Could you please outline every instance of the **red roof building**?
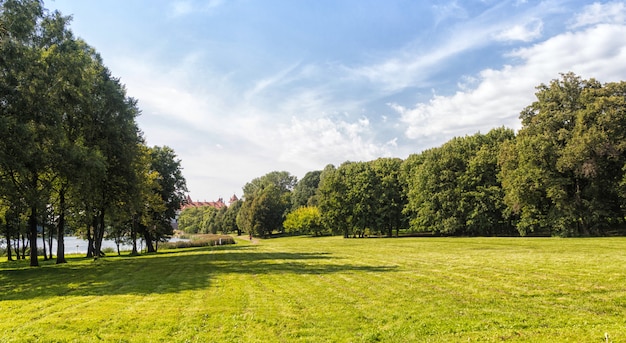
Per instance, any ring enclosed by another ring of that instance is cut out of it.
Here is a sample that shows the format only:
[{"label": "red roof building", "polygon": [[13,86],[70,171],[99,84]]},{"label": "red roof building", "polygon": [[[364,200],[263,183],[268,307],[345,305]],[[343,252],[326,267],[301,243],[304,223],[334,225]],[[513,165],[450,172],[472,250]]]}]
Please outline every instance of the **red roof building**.
[{"label": "red roof building", "polygon": [[220,198],[216,201],[209,201],[211,202],[203,201],[205,202],[197,201],[193,201],[189,195],[186,198],[185,202],[181,208],[181,211],[187,209],[187,208],[200,207],[210,206],[215,208],[219,210],[220,209],[227,206],[224,202],[222,198]]}]

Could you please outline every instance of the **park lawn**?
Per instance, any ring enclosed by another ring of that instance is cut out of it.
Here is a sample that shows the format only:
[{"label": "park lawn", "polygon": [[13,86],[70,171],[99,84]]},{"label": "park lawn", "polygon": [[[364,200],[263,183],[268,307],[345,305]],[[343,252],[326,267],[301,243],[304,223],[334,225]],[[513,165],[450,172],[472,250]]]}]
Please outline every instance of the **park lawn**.
[{"label": "park lawn", "polygon": [[65,266],[43,261],[40,268],[29,268],[26,261],[0,263],[0,342],[431,342],[508,341],[549,342],[605,342],[605,333],[614,342],[626,342],[626,238],[559,239],[555,238],[429,238],[359,239],[294,237],[264,240],[255,245],[241,239],[233,246],[173,250],[136,257],[108,257],[97,261],[74,257]]}]

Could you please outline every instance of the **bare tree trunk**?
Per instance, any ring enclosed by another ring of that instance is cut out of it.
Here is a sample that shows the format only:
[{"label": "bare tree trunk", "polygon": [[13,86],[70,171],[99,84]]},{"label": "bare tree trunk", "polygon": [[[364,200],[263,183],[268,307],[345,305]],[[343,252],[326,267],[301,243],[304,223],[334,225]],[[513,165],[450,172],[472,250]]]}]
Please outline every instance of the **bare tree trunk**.
[{"label": "bare tree trunk", "polygon": [[52,259],[53,257],[53,251],[52,247],[54,236],[54,225],[50,225],[49,228],[48,242],[49,250],[49,259]]},{"label": "bare tree trunk", "polygon": [[14,241],[14,251],[16,252],[16,256],[17,260],[19,260],[21,259],[20,248],[20,235],[18,231],[16,239]]},{"label": "bare tree trunk", "polygon": [[156,252],[156,251],[152,243],[152,239],[151,236],[147,230],[144,233],[144,238],[146,242],[146,244],[147,252],[150,253]]},{"label": "bare tree trunk", "polygon": [[37,239],[38,235],[37,230],[37,208],[36,204],[31,206],[31,211],[29,219],[29,227],[28,232],[29,230],[30,250],[30,266],[33,267],[39,266],[38,260],[37,243]]},{"label": "bare tree trunk", "polygon": [[[92,221],[91,225],[87,228],[87,234],[88,246],[86,258],[90,258],[94,256],[94,240],[93,236],[95,235],[95,221],[93,217],[92,216]],[[94,231],[94,233],[92,236],[92,231]]]},{"label": "bare tree trunk", "polygon": [[104,233],[104,210],[101,210],[96,218],[94,218],[95,222],[94,229],[94,258],[98,258],[104,256],[101,250]]},{"label": "bare tree trunk", "polygon": [[136,215],[133,215],[133,218],[131,228],[132,249],[131,255],[136,255],[138,254],[137,247],[137,222]]},{"label": "bare tree trunk", "polygon": [[11,228],[9,224],[7,224],[6,227],[6,235],[7,255],[7,260],[9,261],[13,261],[11,245],[11,236],[10,232]]},{"label": "bare tree trunk", "polygon": [[45,218],[42,222],[42,244],[44,261],[47,261],[48,259],[46,245],[46,239],[45,230],[46,222]]},{"label": "bare tree trunk", "polygon": [[65,189],[66,188],[62,187],[59,193],[59,211],[60,211],[57,229],[57,255],[56,264],[60,264],[67,263],[65,256],[65,246],[64,242],[65,226]]},{"label": "bare tree trunk", "polygon": [[28,241],[29,241],[28,234],[21,233],[20,235],[21,237],[21,251],[22,259],[26,259],[26,250],[27,250],[29,246]]}]

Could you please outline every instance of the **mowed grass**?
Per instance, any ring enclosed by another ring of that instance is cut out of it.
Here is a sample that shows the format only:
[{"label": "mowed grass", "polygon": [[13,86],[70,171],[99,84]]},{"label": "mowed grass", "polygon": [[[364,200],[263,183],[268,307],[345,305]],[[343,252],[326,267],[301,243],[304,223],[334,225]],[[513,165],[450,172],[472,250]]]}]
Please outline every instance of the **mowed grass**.
[{"label": "mowed grass", "polygon": [[181,249],[137,257],[112,257],[95,261],[76,257],[68,264],[59,266],[47,262],[38,268],[27,268],[27,262],[0,262],[0,342],[413,342],[523,341],[534,342],[605,342],[605,332],[611,342],[626,342],[626,238],[557,239],[553,238],[435,238],[359,239],[295,237],[264,240],[255,245],[241,239],[235,246]]}]

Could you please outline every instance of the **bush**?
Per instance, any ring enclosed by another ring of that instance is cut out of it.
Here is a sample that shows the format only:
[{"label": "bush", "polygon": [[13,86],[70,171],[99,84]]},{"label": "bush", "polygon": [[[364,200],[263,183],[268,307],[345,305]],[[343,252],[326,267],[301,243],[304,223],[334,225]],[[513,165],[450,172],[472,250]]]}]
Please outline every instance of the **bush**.
[{"label": "bush", "polygon": [[231,236],[226,235],[208,234],[201,235],[193,236],[190,240],[171,242],[160,243],[159,247],[163,249],[174,249],[196,247],[201,247],[232,244],[236,244],[234,240]]}]

